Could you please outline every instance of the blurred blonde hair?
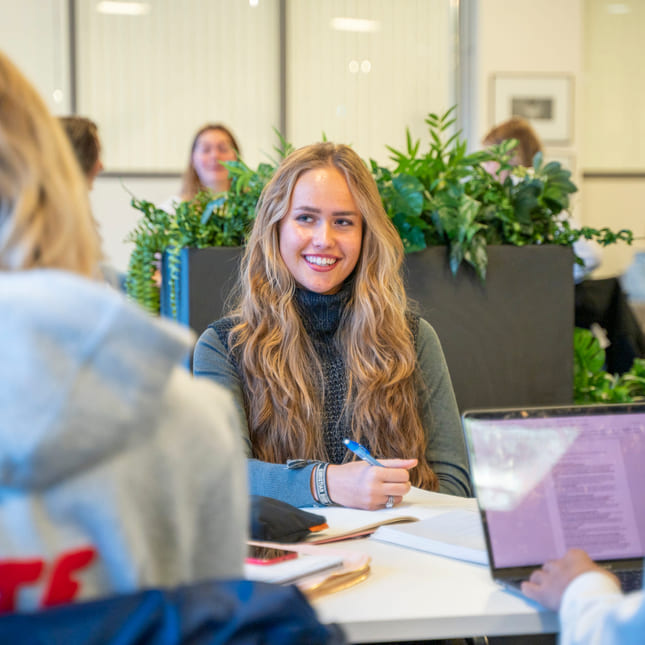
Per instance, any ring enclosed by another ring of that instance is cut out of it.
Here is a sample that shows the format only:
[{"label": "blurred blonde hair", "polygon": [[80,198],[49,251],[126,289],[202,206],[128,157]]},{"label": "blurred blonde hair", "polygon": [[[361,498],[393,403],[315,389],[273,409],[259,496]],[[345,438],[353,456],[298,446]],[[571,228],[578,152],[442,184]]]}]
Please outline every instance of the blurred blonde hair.
[{"label": "blurred blonde hair", "polygon": [[42,267],[62,269],[88,276],[96,276],[101,255],[99,237],[90,210],[87,185],[60,124],[50,113],[38,93],[6,55],[0,52],[0,270],[22,270]]},{"label": "blurred blonde hair", "polygon": [[279,223],[288,212],[294,187],[303,174],[315,168],[334,167],[343,175],[364,221],[361,253],[354,272],[351,294],[337,333],[337,340],[346,364],[348,383],[345,410],[352,420],[352,436],[358,440],[367,436],[371,450],[383,457],[417,457],[420,463],[410,474],[414,485],[436,490],[438,482],[425,457],[427,439],[418,411],[416,351],[413,335],[407,317],[407,299],[401,275],[403,246],[399,235],[385,212],[374,180],[359,156],[349,146],[321,143],[300,148],[285,159],[263,191],[243,261],[238,309],[239,322],[230,333],[230,346],[237,354],[248,390],[247,409],[253,455],[261,460],[280,463],[294,457],[328,460],[323,439],[323,377],[322,368],[293,301],[296,283],[281,257],[279,246]]},{"label": "blurred blonde hair", "polygon": [[526,119],[519,117],[512,117],[494,127],[487,133],[482,141],[484,145],[492,145],[499,144],[506,140],[513,139],[517,140],[518,144],[514,151],[514,155],[511,161],[512,165],[519,165],[527,167],[532,167],[533,163],[533,159],[536,153],[542,151],[542,145],[535,131]]}]

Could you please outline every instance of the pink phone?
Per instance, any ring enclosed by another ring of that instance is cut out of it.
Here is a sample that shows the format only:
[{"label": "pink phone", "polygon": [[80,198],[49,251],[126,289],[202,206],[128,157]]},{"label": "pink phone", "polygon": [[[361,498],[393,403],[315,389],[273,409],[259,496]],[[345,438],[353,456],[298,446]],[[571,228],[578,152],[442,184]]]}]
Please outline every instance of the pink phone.
[{"label": "pink phone", "polygon": [[299,556],[298,552],[277,548],[252,545],[248,545],[246,561],[247,563],[265,565],[273,564],[296,558]]}]

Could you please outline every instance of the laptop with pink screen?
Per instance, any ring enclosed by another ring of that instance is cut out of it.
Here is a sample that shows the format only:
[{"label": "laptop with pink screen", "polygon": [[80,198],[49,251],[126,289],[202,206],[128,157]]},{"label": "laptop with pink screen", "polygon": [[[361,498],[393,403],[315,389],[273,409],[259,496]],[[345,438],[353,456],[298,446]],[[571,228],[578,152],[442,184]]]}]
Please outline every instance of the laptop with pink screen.
[{"label": "laptop with pink screen", "polygon": [[504,584],[516,587],[547,560],[561,557],[570,547],[585,549],[593,559],[622,576],[626,588],[640,587],[645,549],[645,404],[624,405],[599,405],[467,411],[462,416],[473,481],[485,534],[492,578]]}]

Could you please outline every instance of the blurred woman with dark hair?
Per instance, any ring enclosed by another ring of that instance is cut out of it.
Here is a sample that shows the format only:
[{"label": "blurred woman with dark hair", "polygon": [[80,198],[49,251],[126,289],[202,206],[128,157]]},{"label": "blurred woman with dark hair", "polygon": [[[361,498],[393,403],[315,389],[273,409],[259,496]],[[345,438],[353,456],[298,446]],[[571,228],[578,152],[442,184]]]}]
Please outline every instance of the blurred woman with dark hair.
[{"label": "blurred woman with dark hair", "polygon": [[101,157],[101,143],[99,138],[97,125],[90,119],[80,116],[60,117],[60,121],[67,135],[81,169],[87,180],[90,190],[93,186],[94,179],[104,169]]},{"label": "blurred woman with dark hair", "polygon": [[[537,134],[529,122],[523,118],[515,116],[495,126],[484,136],[482,143],[486,146],[498,145],[507,140],[513,140],[517,141],[513,156],[510,161],[510,166],[521,166],[532,169],[535,156],[538,152],[543,153],[543,146]],[[583,264],[575,263],[573,269],[574,279],[576,283],[580,282],[601,264],[601,250],[596,243],[581,239],[573,244],[574,253],[582,260]],[[488,161],[483,163],[484,168],[492,175],[498,178],[501,182],[505,181],[508,175],[508,171],[499,172],[499,164],[494,161]],[[576,227],[576,223],[569,213],[563,212],[561,216],[561,220],[568,219],[572,225]]]},{"label": "blurred woman with dark hair", "polygon": [[533,166],[533,161],[535,154],[543,151],[541,143],[535,131],[527,120],[520,117],[512,117],[494,127],[487,133],[483,139],[483,144],[487,146],[499,144],[510,139],[515,139],[518,143],[511,161],[511,165],[518,165],[529,167]]}]

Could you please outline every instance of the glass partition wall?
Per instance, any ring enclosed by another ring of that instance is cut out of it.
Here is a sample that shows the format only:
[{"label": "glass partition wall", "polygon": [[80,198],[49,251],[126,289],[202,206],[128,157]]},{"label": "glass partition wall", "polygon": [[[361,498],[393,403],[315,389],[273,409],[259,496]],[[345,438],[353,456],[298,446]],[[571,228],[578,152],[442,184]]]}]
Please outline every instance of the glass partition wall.
[{"label": "glass partition wall", "polygon": [[416,138],[425,138],[425,115],[448,109],[455,101],[456,73],[456,14],[459,2],[447,0],[182,0],[154,0],[119,2],[78,0],[72,4],[75,49],[76,111],[97,120],[105,143],[105,166],[109,173],[170,173],[182,170],[192,135],[205,122],[220,121],[229,126],[239,139],[244,159],[252,166],[272,155],[277,139],[273,128],[281,131],[295,147],[325,138],[353,145],[363,158],[388,159],[387,145],[404,146],[406,126]]},{"label": "glass partition wall", "polygon": [[[279,125],[280,41],[278,0],[261,0],[253,6],[246,0],[153,0],[109,3],[81,0],[76,2],[76,21],[77,111],[97,120],[105,142],[105,167],[110,172],[133,171],[179,172],[186,164],[189,145],[196,130],[207,122],[221,122],[229,126],[238,139],[245,159],[256,162],[258,150],[271,150],[274,139],[271,127]],[[138,7],[138,13],[123,13],[128,8]]]},{"label": "glass partition wall", "polygon": [[413,136],[421,138],[427,129],[423,121],[428,113],[446,111],[455,101],[455,83],[454,34],[450,3],[442,0],[325,0],[292,0],[287,2],[286,57],[286,116],[287,132],[294,144],[301,145],[320,139],[323,132],[330,140],[351,143],[362,157],[387,161],[386,144],[399,148],[405,146],[405,128],[409,127]]}]

